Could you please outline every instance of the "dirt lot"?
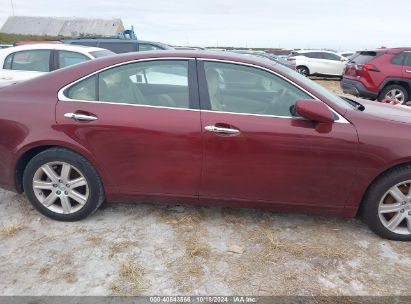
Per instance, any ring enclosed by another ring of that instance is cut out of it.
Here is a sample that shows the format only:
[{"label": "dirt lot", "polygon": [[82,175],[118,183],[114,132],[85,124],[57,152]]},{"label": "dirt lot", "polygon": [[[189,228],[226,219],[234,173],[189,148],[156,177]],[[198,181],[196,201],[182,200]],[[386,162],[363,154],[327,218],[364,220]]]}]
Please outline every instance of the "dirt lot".
[{"label": "dirt lot", "polygon": [[[182,295],[394,295],[411,295],[411,255],[410,244],[383,240],[374,235],[361,221],[354,219],[285,214],[245,209],[230,209],[217,207],[161,206],[150,204],[106,204],[94,215],[80,222],[72,223],[62,223],[47,219],[34,210],[23,196],[0,189],[0,295]],[[321,80],[332,90],[338,90],[338,81]]]}]

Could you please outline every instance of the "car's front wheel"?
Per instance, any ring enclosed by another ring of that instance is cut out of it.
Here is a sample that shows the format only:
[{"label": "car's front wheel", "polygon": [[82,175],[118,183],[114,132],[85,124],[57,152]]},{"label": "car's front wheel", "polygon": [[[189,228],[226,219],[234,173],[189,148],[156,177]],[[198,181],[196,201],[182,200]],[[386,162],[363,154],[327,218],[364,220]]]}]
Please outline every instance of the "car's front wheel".
[{"label": "car's front wheel", "polygon": [[104,192],[102,184],[98,175],[94,168],[85,158],[78,154],[69,150],[61,148],[51,148],[40,153],[30,160],[26,167],[23,177],[23,184],[24,190],[31,204],[43,214],[53,219],[63,221],[76,221],[82,219],[96,211],[104,200]]},{"label": "car's front wheel", "polygon": [[365,196],[361,210],[361,214],[364,220],[375,233],[385,238],[394,240],[407,241],[411,241],[411,166],[408,165],[391,170],[384,174],[373,183]]}]

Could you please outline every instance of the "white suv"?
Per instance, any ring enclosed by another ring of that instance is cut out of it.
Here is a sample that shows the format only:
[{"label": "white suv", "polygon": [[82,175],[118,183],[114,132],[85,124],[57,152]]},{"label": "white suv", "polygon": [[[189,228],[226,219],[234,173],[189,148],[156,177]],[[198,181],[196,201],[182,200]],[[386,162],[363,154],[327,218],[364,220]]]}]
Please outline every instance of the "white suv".
[{"label": "white suv", "polygon": [[94,47],[77,46],[61,44],[28,44],[20,46],[7,48],[0,51],[0,87],[30,79],[51,71],[97,58],[116,54],[105,49]]},{"label": "white suv", "polygon": [[296,71],[305,76],[315,75],[322,76],[342,76],[347,60],[348,59],[336,53],[328,51],[320,50],[301,50],[297,51],[293,51],[288,58],[289,61],[295,62],[296,67]]}]

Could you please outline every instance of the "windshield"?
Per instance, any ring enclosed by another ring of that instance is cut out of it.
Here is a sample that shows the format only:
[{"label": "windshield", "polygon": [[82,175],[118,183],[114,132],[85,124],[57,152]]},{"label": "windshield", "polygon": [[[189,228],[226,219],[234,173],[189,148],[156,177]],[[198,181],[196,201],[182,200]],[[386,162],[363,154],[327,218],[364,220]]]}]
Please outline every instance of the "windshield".
[{"label": "windshield", "polygon": [[320,85],[306,77],[300,74],[295,71],[280,65],[276,65],[277,68],[280,69],[286,73],[289,74],[309,87],[314,91],[319,93],[339,106],[344,108],[347,109],[352,109],[354,106],[350,103],[338,96],[332,93]]},{"label": "windshield", "polygon": [[113,52],[108,50],[103,50],[99,51],[93,51],[89,53],[95,58],[99,58],[109,56],[111,56],[117,54]]}]

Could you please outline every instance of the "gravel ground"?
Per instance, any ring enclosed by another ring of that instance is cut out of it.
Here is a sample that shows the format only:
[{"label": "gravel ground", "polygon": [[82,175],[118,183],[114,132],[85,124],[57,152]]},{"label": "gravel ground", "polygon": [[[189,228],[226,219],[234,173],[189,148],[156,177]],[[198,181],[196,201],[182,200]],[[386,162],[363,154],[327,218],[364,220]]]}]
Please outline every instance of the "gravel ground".
[{"label": "gravel ground", "polygon": [[[216,207],[170,206],[150,204],[106,204],[92,216],[80,222],[65,223],[49,220],[34,210],[23,195],[0,190],[0,295],[248,295],[411,295],[411,252],[409,243],[394,242],[381,239],[372,233],[361,221],[354,219],[287,214],[245,209],[232,209]],[[338,83],[324,80],[329,85],[337,88]]]}]

